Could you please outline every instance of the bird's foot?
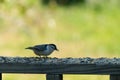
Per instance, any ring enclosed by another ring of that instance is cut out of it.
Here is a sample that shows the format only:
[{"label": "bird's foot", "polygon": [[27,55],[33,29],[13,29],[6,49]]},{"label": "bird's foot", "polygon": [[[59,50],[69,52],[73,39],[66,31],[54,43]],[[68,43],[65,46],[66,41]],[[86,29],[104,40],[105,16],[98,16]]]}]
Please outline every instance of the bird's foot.
[{"label": "bird's foot", "polygon": [[47,59],[50,58],[46,56],[42,58]]}]

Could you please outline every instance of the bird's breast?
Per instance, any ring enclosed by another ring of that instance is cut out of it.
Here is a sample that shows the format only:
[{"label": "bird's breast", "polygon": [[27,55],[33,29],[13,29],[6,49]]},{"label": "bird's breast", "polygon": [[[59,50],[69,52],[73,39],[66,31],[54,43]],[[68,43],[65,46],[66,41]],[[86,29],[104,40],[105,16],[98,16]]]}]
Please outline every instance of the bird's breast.
[{"label": "bird's breast", "polygon": [[46,50],[42,52],[44,53],[42,54],[48,55],[52,53],[54,51],[52,50]]}]

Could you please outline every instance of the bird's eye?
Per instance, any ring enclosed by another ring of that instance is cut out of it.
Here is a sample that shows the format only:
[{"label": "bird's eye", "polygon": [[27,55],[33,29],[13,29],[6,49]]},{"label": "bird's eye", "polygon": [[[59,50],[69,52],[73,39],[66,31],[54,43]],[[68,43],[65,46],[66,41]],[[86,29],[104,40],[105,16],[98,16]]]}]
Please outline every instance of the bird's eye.
[{"label": "bird's eye", "polygon": [[55,49],[54,45],[53,47],[52,45],[51,48]]}]

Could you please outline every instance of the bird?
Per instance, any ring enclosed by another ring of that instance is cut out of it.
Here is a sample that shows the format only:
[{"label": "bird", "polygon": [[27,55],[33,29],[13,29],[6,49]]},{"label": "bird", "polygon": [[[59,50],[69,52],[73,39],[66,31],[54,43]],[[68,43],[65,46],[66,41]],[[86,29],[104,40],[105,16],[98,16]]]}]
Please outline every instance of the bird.
[{"label": "bird", "polygon": [[37,55],[41,57],[41,56],[45,56],[47,59],[47,56],[51,54],[52,52],[56,50],[56,51],[60,51],[56,48],[58,47],[54,44],[43,44],[39,45],[36,45],[32,47],[28,47],[24,49],[28,49],[33,50],[33,52]]}]

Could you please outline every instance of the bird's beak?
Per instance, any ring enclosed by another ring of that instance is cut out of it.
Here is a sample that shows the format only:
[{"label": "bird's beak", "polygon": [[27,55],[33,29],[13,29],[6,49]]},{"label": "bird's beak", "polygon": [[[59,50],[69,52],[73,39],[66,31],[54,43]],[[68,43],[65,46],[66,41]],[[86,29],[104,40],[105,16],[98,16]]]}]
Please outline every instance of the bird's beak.
[{"label": "bird's beak", "polygon": [[59,51],[57,48],[56,51]]}]

